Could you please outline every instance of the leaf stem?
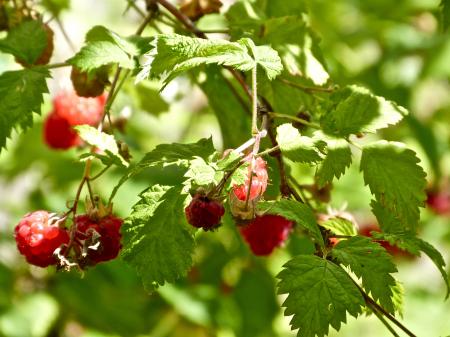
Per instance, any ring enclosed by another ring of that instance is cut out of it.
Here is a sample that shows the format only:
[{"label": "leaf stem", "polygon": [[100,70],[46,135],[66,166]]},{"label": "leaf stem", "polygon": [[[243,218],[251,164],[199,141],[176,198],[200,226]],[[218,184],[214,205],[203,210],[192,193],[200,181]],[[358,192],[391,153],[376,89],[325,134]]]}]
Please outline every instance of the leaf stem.
[{"label": "leaf stem", "polygon": [[[43,66],[48,69],[53,69],[58,68],[71,66],[72,65],[65,62],[60,62],[62,63],[47,64],[49,65]],[[42,67],[41,65],[40,67]]]},{"label": "leaf stem", "polygon": [[362,295],[366,303],[371,309],[376,310],[387,318],[394,324],[407,334],[408,336],[413,337],[418,337],[408,329],[392,315],[388,312],[368,295],[360,285],[355,281],[351,278],[356,287],[358,288]]},{"label": "leaf stem", "polygon": [[394,337],[400,337],[399,335],[393,328],[386,320],[381,313],[377,311],[377,310],[373,308],[372,311],[377,317],[380,321],[391,333]]},{"label": "leaf stem", "polygon": [[334,91],[334,88],[314,87],[308,87],[282,78],[278,78],[277,80],[289,86],[299,89],[308,93],[315,92],[323,92],[330,93]]},{"label": "leaf stem", "polygon": [[106,166],[97,174],[89,179],[91,181],[93,181],[97,179],[105,173],[112,165],[113,164],[110,164]]},{"label": "leaf stem", "polygon": [[252,136],[256,136],[259,132],[257,125],[258,108],[257,87],[257,66],[256,64],[254,68],[253,68],[251,73],[252,77]]},{"label": "leaf stem", "polygon": [[280,118],[289,119],[299,123],[316,129],[320,129],[320,125],[316,123],[310,122],[304,119],[286,114],[278,113],[274,112],[270,112],[269,115],[271,117],[276,118]]},{"label": "leaf stem", "polygon": [[265,150],[261,152],[260,152],[255,156],[261,157],[269,154],[280,150],[280,146],[278,145],[277,145],[273,147]]}]

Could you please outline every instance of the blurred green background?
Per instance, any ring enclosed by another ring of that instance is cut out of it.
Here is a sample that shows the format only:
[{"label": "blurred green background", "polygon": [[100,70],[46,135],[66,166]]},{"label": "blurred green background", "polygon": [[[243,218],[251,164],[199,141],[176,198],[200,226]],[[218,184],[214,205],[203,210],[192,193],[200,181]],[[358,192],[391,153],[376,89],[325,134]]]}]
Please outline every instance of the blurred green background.
[{"label": "blurred green background", "polygon": [[[75,272],[60,273],[27,265],[15,248],[13,229],[20,218],[29,211],[43,209],[64,212],[67,200],[73,198],[84,167],[77,160],[77,150],[58,152],[48,149],[42,141],[42,118],[37,118],[34,127],[24,134],[14,136],[0,156],[0,336],[19,337],[64,336],[72,337],[135,336],[147,337],[180,336],[254,337],[295,336],[280,308],[283,298],[276,295],[274,277],[289,257],[309,248],[307,240],[293,236],[285,249],[279,249],[269,258],[253,257],[237,234],[232,220],[227,217],[217,233],[198,233],[195,266],[184,280],[160,288],[153,294],[146,293],[134,271],[120,260],[100,265],[81,275]],[[417,152],[427,173],[429,184],[447,192],[450,161],[450,31],[444,33],[440,23],[439,0],[401,0],[396,2],[385,0],[309,0],[310,24],[321,39],[321,46],[331,77],[336,84],[357,83],[408,108],[412,114],[399,125],[382,134],[385,139],[403,141]],[[220,149],[223,144],[218,123],[203,93],[185,77],[172,82],[158,97],[158,83],[145,82],[136,88],[132,82],[128,83],[115,104],[113,113],[128,119],[124,138],[135,160],[158,144],[166,142],[188,142],[212,135],[216,147]],[[444,302],[445,288],[438,272],[427,258],[399,259],[399,278],[405,290],[403,323],[419,336],[450,336],[450,303]],[[62,21],[74,45],[79,48],[86,32],[94,25],[104,25],[124,35],[131,34],[140,21],[140,16],[128,8],[125,0],[80,1],[71,2],[70,9],[62,13]],[[365,187],[357,166],[353,166],[335,185],[330,206],[339,209],[346,206],[361,225],[375,222],[369,208],[370,193]],[[178,176],[175,167],[164,171],[150,170],[125,184],[115,199],[115,213],[126,218],[139,192],[158,180],[172,181]],[[428,208],[422,211],[421,236],[439,249],[450,262],[450,220],[448,215],[438,215]],[[338,334],[333,330],[329,336],[389,336],[389,332],[373,317],[361,317],[357,320],[351,318]],[[51,21],[57,40],[52,62],[61,62],[73,54],[56,23]],[[106,198],[122,173],[110,170],[94,187],[99,194]],[[68,69],[57,69],[50,84],[51,94],[70,85]],[[220,15],[212,14],[199,21],[202,27],[223,28],[224,22]],[[294,166],[293,171],[303,183],[311,182],[313,176],[307,167]],[[0,72],[15,66],[11,57],[0,55]],[[51,99],[48,95],[43,116],[51,111]],[[162,31],[170,31],[169,27],[160,24]],[[271,189],[277,190],[275,177]],[[227,6],[234,1],[223,1]]]}]

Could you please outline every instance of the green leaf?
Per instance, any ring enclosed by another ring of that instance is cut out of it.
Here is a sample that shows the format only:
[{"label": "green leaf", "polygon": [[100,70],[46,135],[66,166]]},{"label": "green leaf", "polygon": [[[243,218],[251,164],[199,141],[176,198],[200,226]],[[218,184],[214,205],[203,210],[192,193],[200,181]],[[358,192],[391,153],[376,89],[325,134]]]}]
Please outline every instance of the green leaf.
[{"label": "green leaf", "polygon": [[137,84],[133,84],[127,87],[127,91],[133,96],[134,100],[139,108],[145,111],[157,116],[165,112],[169,111],[169,105],[161,96],[159,92],[159,84],[148,81],[142,81]]},{"label": "green leaf", "polygon": [[122,227],[123,243],[122,258],[132,266],[136,268],[137,272],[142,279],[146,289],[150,291],[166,282],[172,282],[186,273],[192,264],[192,255],[194,248],[194,239],[187,226],[183,210],[187,195],[182,193],[182,186],[172,187],[156,185],[141,193],[139,202],[133,207],[133,211]]},{"label": "green leaf", "polygon": [[444,259],[439,251],[429,243],[409,233],[397,233],[399,234],[376,232],[372,232],[373,238],[379,240],[385,240],[389,242],[389,244],[394,245],[415,255],[420,255],[420,251],[421,252],[425,253],[433,262],[438,269],[442,276],[444,280],[447,290],[446,298],[448,298],[450,294],[450,285],[448,275],[445,268],[446,264]]},{"label": "green leaf", "polygon": [[342,322],[346,323],[346,312],[355,317],[360,314],[365,303],[361,293],[349,276],[343,269],[331,262],[316,256],[306,255],[298,255],[284,265],[284,270],[277,276],[280,280],[277,291],[281,294],[288,294],[287,298],[283,304],[286,316],[294,315],[291,321],[291,329],[299,329],[297,336],[302,337],[321,337],[328,335],[330,324],[334,329],[339,330]]},{"label": "green leaf", "polygon": [[33,64],[43,53],[47,46],[47,33],[44,24],[38,20],[27,20],[12,28],[4,39],[0,40],[0,51],[11,54],[26,64]]},{"label": "green leaf", "polygon": [[327,147],[326,154],[324,159],[320,164],[316,173],[316,180],[319,188],[323,187],[329,183],[331,183],[334,177],[339,179],[341,175],[345,173],[346,168],[349,167],[352,161],[351,151],[349,145],[344,139],[338,139],[326,138]]},{"label": "green leaf", "polygon": [[224,148],[236,148],[247,140],[247,134],[251,127],[247,111],[247,107],[244,100],[236,97],[235,92],[239,92],[239,88],[230,88],[229,83],[217,67],[209,66],[206,70],[206,79],[198,84],[208,99],[209,105],[214,112],[219,123],[224,144]]},{"label": "green leaf", "polygon": [[231,42],[219,39],[211,40],[190,37],[174,34],[161,34],[156,36],[152,44],[153,49],[147,54],[149,61],[145,63],[141,72],[138,76],[138,79],[147,78],[149,75],[153,77],[163,77],[164,85],[182,73],[203,64],[215,64],[228,66],[241,71],[248,71],[254,68],[259,64],[266,70],[267,76],[271,79],[280,73],[282,68],[279,57],[276,52],[268,47],[256,47],[252,56],[249,53],[248,47],[249,43],[249,39],[244,39],[237,42]]},{"label": "green leaf", "polygon": [[372,194],[374,194],[379,204],[397,216],[404,226],[405,231],[408,230],[414,231],[419,219],[419,207],[423,207],[423,204],[426,197],[424,190],[426,186],[425,174],[422,168],[418,164],[419,160],[416,156],[415,152],[406,148],[402,143],[380,141],[363,147],[360,168],[363,171],[365,183],[370,187]]},{"label": "green leaf", "polygon": [[221,178],[217,179],[216,170],[203,159],[201,158],[196,158],[192,160],[191,159],[189,168],[185,175],[187,177],[197,186],[204,186],[212,184],[217,184],[220,179]]},{"label": "green leaf", "polygon": [[410,228],[406,227],[398,217],[398,216],[389,209],[379,202],[372,200],[371,205],[373,214],[376,216],[379,225],[383,232],[392,233],[401,233],[411,231]]},{"label": "green leaf", "polygon": [[325,143],[323,141],[314,139],[306,136],[301,136],[298,130],[291,125],[293,124],[286,123],[277,127],[277,134],[276,138],[282,152],[285,157],[295,162],[314,163],[321,161],[322,157],[320,150],[324,148]]},{"label": "green leaf", "polygon": [[355,236],[349,239],[340,241],[332,250],[332,256],[337,259],[340,263],[350,268],[358,278],[361,278],[364,289],[372,295],[373,299],[377,301],[390,313],[394,313],[395,309],[392,299],[394,295],[393,288],[396,284],[394,277],[390,274],[397,272],[397,268],[393,262],[391,257],[381,245],[374,242],[368,237]]},{"label": "green leaf", "polygon": [[43,94],[48,92],[46,78],[50,77],[48,70],[41,68],[35,68],[6,72],[0,75],[0,97],[3,97],[0,101],[0,151],[6,144],[6,139],[10,136],[13,129],[19,127],[23,130],[25,130],[32,125],[33,118],[32,113],[34,112],[40,114],[43,101]]},{"label": "green leaf", "polygon": [[354,224],[350,221],[346,219],[339,217],[335,217],[327,220],[321,223],[320,222],[320,226],[325,228],[329,230],[333,233],[337,235],[342,235],[353,236],[357,235],[357,231]]},{"label": "green leaf", "polygon": [[131,165],[125,174],[120,180],[118,184],[115,186],[110,199],[112,199],[122,184],[126,182],[127,180],[143,171],[144,169],[156,166],[183,165],[181,166],[189,166],[189,161],[197,157],[207,159],[215,150],[211,138],[206,139],[200,139],[197,143],[183,144],[178,143],[166,144],[160,144],[153,150],[147,153],[137,164]]},{"label": "green leaf", "polygon": [[81,125],[73,127],[78,133],[82,140],[83,140],[88,144],[95,147],[99,150],[106,154],[96,153],[91,154],[102,160],[104,164],[108,165],[113,163],[118,165],[127,167],[128,163],[120,154],[118,146],[116,140],[113,135],[106,134],[91,126],[87,125]]},{"label": "green leaf", "polygon": [[122,37],[102,26],[95,26],[86,34],[86,44],[77,54],[67,61],[69,63],[86,72],[96,69],[109,64],[117,64],[123,68],[134,69],[137,65],[135,57],[139,56],[148,51],[150,39],[135,36],[126,38]]},{"label": "green leaf", "polygon": [[344,88],[333,94],[332,99],[335,103],[335,107],[322,117],[321,124],[325,133],[340,137],[347,137],[352,134],[356,134],[362,132],[367,132],[372,133],[378,130],[397,123],[408,113],[406,109],[395,104],[394,102],[388,101],[381,97],[373,95],[370,91],[364,88],[352,85]]},{"label": "green leaf", "polygon": [[441,0],[440,7],[441,7],[442,15],[442,26],[444,31],[447,31],[450,26],[450,0]]},{"label": "green leaf", "polygon": [[280,215],[284,217],[289,220],[293,221],[307,230],[313,237],[318,244],[323,247],[324,245],[323,239],[321,234],[314,214],[311,208],[305,204],[295,201],[286,199],[282,199],[278,201],[262,202],[261,201],[258,205],[259,210],[264,213]]}]

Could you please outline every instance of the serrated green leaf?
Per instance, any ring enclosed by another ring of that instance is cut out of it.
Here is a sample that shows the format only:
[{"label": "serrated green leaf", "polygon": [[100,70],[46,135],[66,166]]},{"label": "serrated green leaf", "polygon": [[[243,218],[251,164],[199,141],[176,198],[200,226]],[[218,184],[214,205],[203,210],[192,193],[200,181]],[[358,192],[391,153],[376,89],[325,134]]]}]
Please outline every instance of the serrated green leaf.
[{"label": "serrated green leaf", "polygon": [[239,88],[230,88],[229,83],[217,67],[212,66],[208,66],[206,70],[206,79],[198,84],[208,99],[209,105],[215,114],[220,126],[221,133],[223,138],[224,148],[236,148],[247,140],[248,131],[251,127],[246,107],[235,93],[239,92]]},{"label": "serrated green leaf", "polygon": [[143,44],[149,46],[150,38],[132,37],[124,38],[102,26],[95,26],[86,34],[86,44],[77,54],[67,61],[69,63],[86,72],[96,69],[109,64],[117,64],[123,68],[134,69],[137,64],[134,57],[139,56],[148,51],[149,47],[142,49]]},{"label": "serrated green leaf", "polygon": [[327,184],[332,182],[333,178],[335,177],[339,179],[341,175],[345,173],[346,168],[348,168],[352,161],[352,154],[349,145],[344,139],[338,139],[326,138],[327,148],[325,157],[319,166],[315,176],[319,188],[323,187]]},{"label": "serrated green leaf", "polygon": [[446,264],[444,259],[439,251],[429,243],[409,233],[398,233],[396,234],[392,233],[372,232],[373,238],[379,240],[385,240],[389,242],[389,244],[394,245],[415,255],[420,255],[420,251],[421,252],[425,253],[432,261],[438,269],[442,276],[444,280],[447,289],[447,293],[446,298],[448,298],[450,294],[450,285],[448,275],[445,268]]},{"label": "serrated green leaf", "polygon": [[225,157],[218,160],[216,164],[217,164],[217,166],[220,170],[227,171],[233,169],[242,159],[243,155],[235,151],[230,151]]},{"label": "serrated green leaf", "polygon": [[38,20],[27,20],[12,28],[4,39],[0,40],[0,51],[14,55],[18,59],[27,64],[33,64],[43,53],[47,46],[47,33],[43,22]]},{"label": "serrated green leaf", "polygon": [[350,268],[357,277],[361,278],[362,284],[365,290],[372,295],[373,299],[377,301],[390,313],[394,313],[395,309],[392,299],[394,295],[393,288],[396,285],[394,277],[390,274],[397,272],[397,268],[393,262],[391,257],[381,245],[373,241],[367,237],[355,236],[346,240],[341,240],[332,250],[331,254],[335,258],[342,264]]},{"label": "serrated green leaf", "polygon": [[115,163],[121,166],[127,167],[128,163],[120,154],[118,146],[116,141],[113,135],[110,135],[100,131],[98,129],[88,125],[80,125],[74,127],[78,133],[81,139],[85,141],[88,144],[95,147],[106,154],[96,153],[90,154],[102,160],[106,165]]},{"label": "serrated green leaf", "polygon": [[357,234],[357,231],[355,227],[354,223],[346,219],[339,217],[335,217],[327,220],[321,223],[320,222],[320,226],[325,228],[329,230],[333,233],[337,235],[344,235],[353,236]]},{"label": "serrated green leaf", "polygon": [[284,217],[289,220],[293,221],[307,230],[313,237],[318,244],[323,247],[324,245],[323,239],[321,234],[314,214],[311,208],[305,204],[292,200],[286,199],[282,199],[278,201],[260,202],[258,205],[259,210],[264,213],[280,215]]},{"label": "serrated green leaf", "polygon": [[414,152],[400,143],[383,141],[380,141],[363,147],[360,168],[363,172],[365,182],[369,187],[382,207],[396,215],[403,225],[404,231],[414,231],[419,219],[419,207],[423,207],[423,204],[426,197],[424,190],[426,186],[425,174],[422,168],[418,164],[419,160]]},{"label": "serrated green leaf", "polygon": [[365,303],[360,292],[347,273],[343,269],[331,262],[316,256],[308,255],[298,255],[284,265],[284,269],[277,276],[280,280],[278,286],[278,293],[289,295],[283,304],[286,316],[294,315],[291,321],[292,329],[299,328],[297,336],[302,337],[322,337],[328,334],[330,324],[334,329],[339,330],[342,322],[346,322],[347,311],[352,316],[356,317],[360,314]]},{"label": "serrated green leaf", "polygon": [[127,180],[143,171],[144,169],[157,166],[182,165],[188,167],[189,161],[197,157],[207,159],[215,150],[211,138],[206,139],[204,138],[195,143],[185,144],[176,143],[168,144],[160,144],[153,150],[149,152],[136,164],[130,166],[127,171],[114,188],[111,197],[112,199],[122,184],[126,182]]},{"label": "serrated green leaf", "polygon": [[219,183],[216,179],[216,170],[203,159],[201,158],[196,158],[191,160],[189,164],[189,168],[185,175],[185,177],[189,178],[195,185],[200,186],[205,186],[210,184]]},{"label": "serrated green leaf", "polygon": [[411,231],[410,228],[404,226],[402,222],[397,215],[392,212],[392,211],[376,200],[372,200],[371,204],[372,212],[376,217],[379,225],[383,232],[392,233],[402,233],[406,232]]},{"label": "serrated green leaf", "polygon": [[391,101],[388,101],[381,97],[373,95],[370,91],[365,88],[352,85],[341,89],[332,96],[332,100],[336,102],[334,109],[323,116],[321,124],[325,133],[340,137],[347,137],[352,134],[356,134],[362,132],[372,133],[389,126],[398,123],[404,116],[408,114],[407,110]]},{"label": "serrated green leaf", "polygon": [[295,162],[312,163],[318,162],[322,160],[322,155],[320,151],[324,147],[325,143],[323,141],[314,139],[306,136],[301,136],[298,130],[288,123],[286,123],[277,127],[277,134],[276,138],[282,152],[285,157]]},{"label": "serrated green leaf", "polygon": [[6,144],[6,139],[10,136],[13,129],[19,127],[23,130],[25,130],[32,125],[33,117],[33,112],[40,114],[43,101],[43,94],[48,92],[46,80],[50,75],[47,69],[41,68],[35,68],[6,72],[0,75],[0,97],[3,97],[0,101],[0,151]]},{"label": "serrated green leaf", "polygon": [[[237,39],[243,36],[250,36],[256,44],[270,44],[278,53],[281,58],[283,66],[287,73],[294,76],[301,76],[318,85],[323,85],[328,81],[329,76],[325,68],[322,55],[318,46],[319,40],[309,28],[304,19],[296,9],[285,16],[279,17],[268,18],[258,4],[248,2],[238,1],[227,11],[226,15],[231,29],[230,33],[233,39]],[[279,7],[284,5],[278,3],[274,6]]]},{"label": "serrated green leaf", "polygon": [[188,229],[184,214],[184,201],[188,195],[182,193],[182,187],[154,186],[140,194],[141,199],[133,208],[132,213],[122,226],[123,240],[122,258],[136,269],[143,282],[146,289],[150,291],[166,282],[172,282],[186,273],[192,264],[192,255],[194,248],[194,238]]},{"label": "serrated green leaf", "polygon": [[164,112],[169,111],[169,105],[161,96],[159,92],[159,84],[148,81],[142,81],[137,84],[133,84],[127,87],[127,91],[133,96],[135,101],[139,108],[145,111],[157,116]]},{"label": "serrated green leaf", "polygon": [[163,77],[164,86],[177,76],[186,71],[204,64],[215,64],[228,66],[241,71],[248,71],[254,68],[259,64],[265,69],[268,77],[272,78],[279,74],[282,67],[277,53],[269,47],[263,47],[263,49],[256,49],[255,55],[251,56],[247,46],[248,39],[236,42],[231,42],[219,39],[211,40],[190,37],[174,34],[158,34],[152,44],[153,48],[148,55],[150,61],[145,63],[141,72],[138,76],[138,80],[149,76],[156,77]]},{"label": "serrated green leaf", "polygon": [[64,10],[66,10],[70,8],[70,0],[42,0],[42,5],[55,16],[59,16],[60,13]]}]

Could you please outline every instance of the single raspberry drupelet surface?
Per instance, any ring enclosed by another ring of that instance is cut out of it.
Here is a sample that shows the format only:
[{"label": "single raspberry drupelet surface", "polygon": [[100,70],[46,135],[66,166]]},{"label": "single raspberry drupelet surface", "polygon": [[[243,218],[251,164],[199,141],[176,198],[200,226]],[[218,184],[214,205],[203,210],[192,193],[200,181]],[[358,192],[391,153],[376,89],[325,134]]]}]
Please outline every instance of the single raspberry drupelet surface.
[{"label": "single raspberry drupelet surface", "polygon": [[109,215],[99,219],[93,219],[88,214],[76,216],[75,221],[77,230],[76,239],[80,242],[87,243],[87,256],[89,263],[94,265],[98,263],[115,259],[118,255],[122,246],[121,243],[121,235],[120,230],[123,220],[112,215]]},{"label": "single raspberry drupelet surface", "polygon": [[216,228],[220,225],[221,218],[224,214],[225,210],[222,204],[216,200],[210,199],[208,197],[197,194],[193,198],[189,205],[185,209],[185,213],[188,223],[197,228],[202,228],[205,230],[210,230]]},{"label": "single raspberry drupelet surface", "polygon": [[262,256],[271,254],[275,248],[281,246],[288,237],[293,227],[293,222],[288,220],[281,216],[277,215],[264,215],[262,216],[258,216],[246,226],[240,227],[240,232],[244,239],[249,244],[250,248],[255,255]]},{"label": "single raspberry drupelet surface", "polygon": [[53,254],[55,250],[64,244],[68,244],[69,240],[69,235],[66,229],[58,227],[49,213],[41,210],[30,213],[24,216],[15,228],[15,238],[19,252],[24,255],[28,263],[41,267],[46,267],[50,265],[57,264],[57,260]]},{"label": "single raspberry drupelet surface", "polygon": [[79,97],[75,91],[62,91],[55,97],[53,102],[54,108],[54,113],[67,120],[69,124],[73,126],[86,124],[88,125],[95,126],[100,122],[103,115],[104,108],[106,101],[106,95],[102,95],[94,98]]},{"label": "single raspberry drupelet surface", "polygon": [[81,140],[76,132],[72,127],[67,120],[61,117],[54,113],[51,113],[46,119],[44,125],[44,140],[47,145],[51,148],[56,149],[67,149],[73,147],[78,146],[82,143]]},{"label": "single raspberry drupelet surface", "polygon": [[[254,162],[253,173],[250,190],[249,200],[253,200],[264,193],[267,187],[268,179],[268,175],[265,161],[261,157],[257,157]],[[235,195],[239,200],[244,201],[246,200],[248,191],[249,183],[249,179],[248,177],[243,185],[238,185],[233,187],[233,191]]]}]

